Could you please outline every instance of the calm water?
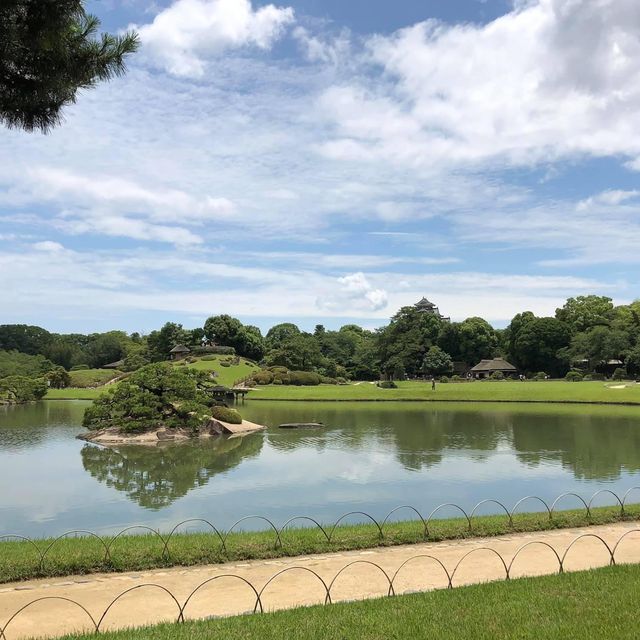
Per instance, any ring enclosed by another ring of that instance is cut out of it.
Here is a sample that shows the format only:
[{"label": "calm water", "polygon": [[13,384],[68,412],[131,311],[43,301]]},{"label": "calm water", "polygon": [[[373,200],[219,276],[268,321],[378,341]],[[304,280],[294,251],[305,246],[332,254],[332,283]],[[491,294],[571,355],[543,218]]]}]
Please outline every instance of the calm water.
[{"label": "calm water", "polygon": [[[0,409],[0,534],[56,535],[70,529],[85,528],[106,533],[131,524],[145,524],[164,529],[187,517],[206,517],[223,529],[245,515],[262,514],[280,523],[294,515],[309,515],[328,522],[351,510],[364,510],[379,518],[400,504],[412,504],[425,514],[442,502],[456,502],[469,509],[483,498],[494,497],[512,505],[520,498],[531,493],[550,500],[564,491],[575,491],[587,497],[601,487],[621,491],[640,484],[640,409],[620,407],[541,407],[521,405],[483,405],[480,409],[467,405],[281,403],[247,402],[242,411],[246,418],[270,426],[268,431],[237,439],[219,439],[157,448],[135,447],[103,448],[76,440],[86,402],[49,401],[27,406]],[[277,425],[284,421],[324,421],[326,429],[309,431],[278,430]]]}]

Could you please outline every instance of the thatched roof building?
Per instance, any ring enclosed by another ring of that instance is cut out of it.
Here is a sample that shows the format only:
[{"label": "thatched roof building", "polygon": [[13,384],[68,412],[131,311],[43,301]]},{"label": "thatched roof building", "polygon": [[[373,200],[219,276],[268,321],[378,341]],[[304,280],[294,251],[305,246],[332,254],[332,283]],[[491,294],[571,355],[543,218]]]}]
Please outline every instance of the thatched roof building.
[{"label": "thatched roof building", "polygon": [[499,358],[488,359],[484,359],[470,370],[471,375],[476,378],[485,378],[496,372],[500,372],[507,376],[511,376],[517,374],[517,368],[513,365],[502,358],[498,357]]},{"label": "thatched roof building", "polygon": [[180,344],[174,347],[169,353],[171,360],[179,360],[186,357],[191,351],[189,348],[184,345]]}]

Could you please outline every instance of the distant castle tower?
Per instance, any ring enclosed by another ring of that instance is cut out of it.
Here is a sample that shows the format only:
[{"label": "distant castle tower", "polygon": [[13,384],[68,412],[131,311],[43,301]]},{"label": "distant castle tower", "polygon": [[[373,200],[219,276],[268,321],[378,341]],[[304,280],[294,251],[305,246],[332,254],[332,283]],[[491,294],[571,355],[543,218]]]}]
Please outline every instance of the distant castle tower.
[{"label": "distant castle tower", "polygon": [[428,313],[437,316],[441,320],[446,322],[450,322],[450,318],[441,315],[437,306],[424,297],[418,302],[414,306],[417,310],[422,313]]}]

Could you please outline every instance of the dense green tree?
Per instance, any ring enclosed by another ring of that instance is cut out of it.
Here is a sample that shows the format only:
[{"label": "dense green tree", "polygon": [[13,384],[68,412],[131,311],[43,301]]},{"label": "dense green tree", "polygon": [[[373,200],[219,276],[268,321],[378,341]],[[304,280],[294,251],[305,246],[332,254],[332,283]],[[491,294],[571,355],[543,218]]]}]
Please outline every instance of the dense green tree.
[{"label": "dense green tree", "polygon": [[188,342],[189,335],[187,331],[183,329],[182,325],[177,323],[167,322],[160,330],[151,332],[147,339],[147,343],[149,355],[152,361],[159,361],[166,360],[169,356],[170,351],[176,346]]},{"label": "dense green tree", "polygon": [[47,373],[46,378],[48,382],[50,387],[56,389],[63,389],[69,387],[71,383],[71,376],[63,367],[59,366],[54,368],[54,369]]},{"label": "dense green tree", "polygon": [[50,333],[41,327],[21,324],[8,325],[0,325],[0,350],[11,351],[17,351],[31,355],[44,354],[48,345],[52,341],[53,337]]},{"label": "dense green tree", "polygon": [[489,323],[481,318],[477,317],[471,317],[460,323],[458,327],[458,352],[460,360],[470,365],[476,365],[480,360],[494,357],[498,344],[498,339],[495,331]]},{"label": "dense green tree", "polygon": [[509,325],[502,334],[502,346],[504,351],[506,351],[508,358],[515,361],[517,360],[516,349],[516,341],[521,330],[530,322],[536,319],[534,312],[526,311],[515,315]]},{"label": "dense green tree", "polygon": [[625,360],[631,348],[630,339],[628,333],[617,329],[613,329],[607,326],[596,326],[587,331],[579,333],[573,336],[568,352],[571,366],[583,360],[588,360],[588,369],[594,369],[610,360]]},{"label": "dense green tree", "polygon": [[138,48],[137,34],[112,35],[104,33],[98,39],[96,35],[100,24],[97,18],[85,12],[82,0],[4,0],[0,5],[0,121],[10,127],[22,128],[28,131],[36,129],[46,132],[60,122],[63,108],[75,102],[77,92],[124,73],[126,56]]},{"label": "dense green tree", "polygon": [[612,319],[614,307],[611,298],[603,296],[591,295],[587,295],[568,299],[563,307],[556,310],[556,318],[569,326],[574,333],[583,331],[599,325],[609,325]]},{"label": "dense green tree", "polygon": [[402,362],[402,367],[405,373],[413,377],[419,375],[421,371],[425,354],[435,342],[439,334],[442,322],[439,318],[432,314],[421,312],[412,306],[401,308],[393,317],[389,325],[379,333],[378,343],[382,368],[388,376],[392,370],[398,371],[397,363],[398,359]]},{"label": "dense green tree", "polygon": [[16,351],[0,351],[0,378],[11,376],[18,376],[34,378],[40,377],[53,369],[54,367],[53,363],[41,355],[30,355]]},{"label": "dense green tree", "polygon": [[207,319],[204,326],[204,333],[207,339],[219,345],[233,347],[238,355],[259,361],[263,356],[265,351],[265,341],[258,327],[251,325],[244,326],[241,321],[228,315],[213,316]]},{"label": "dense green tree", "polygon": [[571,331],[565,323],[550,317],[529,319],[520,329],[515,340],[513,356],[516,364],[520,369],[531,372],[540,371],[546,371],[555,376],[562,376],[566,371],[566,367],[561,358],[558,357],[558,351],[568,346],[571,336]]},{"label": "dense green tree", "polygon": [[87,347],[88,364],[94,368],[100,368],[105,365],[118,361],[125,358],[127,354],[127,347],[130,341],[126,333],[119,331],[114,331],[101,334],[95,334]]},{"label": "dense green tree", "polygon": [[155,363],[140,369],[101,396],[86,410],[83,422],[84,426],[91,429],[116,428],[126,432],[143,431],[163,426],[171,428],[186,428],[196,431],[208,421],[210,407],[214,399],[206,393],[206,388],[213,384],[205,373],[186,367],[181,368],[173,366],[169,363]]},{"label": "dense green tree", "polygon": [[450,356],[439,347],[434,345],[435,346],[430,347],[424,358],[423,365],[423,370],[425,374],[434,376],[448,374],[453,371],[453,362]]},{"label": "dense green tree", "polygon": [[636,376],[640,374],[640,344],[639,344],[629,351],[625,360],[625,364],[627,371],[630,375],[636,375]]},{"label": "dense green tree", "polygon": [[301,333],[300,329],[293,323],[281,323],[273,326],[266,334],[266,344],[268,349],[276,349],[280,347],[282,343],[287,341],[296,336],[300,335]]}]

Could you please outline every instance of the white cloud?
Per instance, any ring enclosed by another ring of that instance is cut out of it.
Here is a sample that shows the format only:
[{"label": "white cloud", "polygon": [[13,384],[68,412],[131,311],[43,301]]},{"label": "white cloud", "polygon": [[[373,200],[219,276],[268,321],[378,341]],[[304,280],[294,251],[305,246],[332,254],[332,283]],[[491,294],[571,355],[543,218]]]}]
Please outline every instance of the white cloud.
[{"label": "white cloud", "polygon": [[218,55],[225,50],[251,45],[263,49],[269,49],[282,34],[285,28],[294,21],[294,11],[289,7],[277,7],[271,4],[254,11],[250,0],[176,0],[172,5],[158,14],[150,25],[134,26],[138,31],[146,52],[155,62],[176,76],[201,77],[205,71],[207,58]]},{"label": "white cloud", "polygon": [[377,36],[368,40],[370,58],[383,72],[372,79],[362,75],[328,90],[321,105],[335,126],[335,138],[324,145],[324,152],[331,158],[386,161],[418,167],[472,165],[482,162],[498,162],[518,166],[587,154],[598,157],[620,154],[636,159],[640,154],[640,42],[636,36],[640,27],[640,4],[635,0],[543,0],[518,5],[515,10],[486,25],[446,25],[432,20],[404,29],[388,37]]},{"label": "white cloud", "polygon": [[64,251],[64,247],[62,244],[52,241],[42,241],[33,244],[33,248],[39,251],[51,253],[56,253]]},{"label": "white cloud", "polygon": [[345,316],[345,309],[361,309],[373,311],[382,311],[388,304],[388,294],[384,289],[373,287],[363,272],[357,272],[337,279],[339,287],[334,289],[330,294],[319,297],[317,303],[319,308],[332,311]]},{"label": "white cloud", "polygon": [[585,211],[597,206],[603,205],[606,206],[616,206],[630,200],[636,199],[640,195],[640,191],[636,190],[608,190],[593,196],[592,196],[579,202],[576,206],[577,211]]}]

